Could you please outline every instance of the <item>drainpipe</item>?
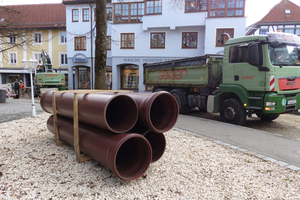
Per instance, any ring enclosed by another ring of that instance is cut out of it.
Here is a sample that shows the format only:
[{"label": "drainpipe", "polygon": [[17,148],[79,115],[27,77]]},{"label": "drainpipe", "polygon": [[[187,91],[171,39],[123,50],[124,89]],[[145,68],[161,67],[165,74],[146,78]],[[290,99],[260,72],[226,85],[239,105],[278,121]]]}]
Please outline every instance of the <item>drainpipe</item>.
[{"label": "drainpipe", "polygon": [[91,86],[90,90],[91,89],[94,89],[94,73],[95,73],[93,65],[93,34],[94,36],[92,27],[93,21],[93,6],[90,2],[89,6],[90,4],[91,12],[90,28],[91,32],[91,68],[92,72],[90,76]]}]

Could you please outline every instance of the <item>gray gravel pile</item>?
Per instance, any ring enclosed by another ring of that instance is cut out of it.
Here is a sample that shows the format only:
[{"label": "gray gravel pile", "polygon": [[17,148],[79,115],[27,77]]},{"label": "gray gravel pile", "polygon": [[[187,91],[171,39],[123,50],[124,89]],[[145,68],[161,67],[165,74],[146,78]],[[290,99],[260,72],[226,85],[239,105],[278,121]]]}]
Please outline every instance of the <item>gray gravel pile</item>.
[{"label": "gray gravel pile", "polygon": [[76,154],[71,146],[56,147],[54,135],[47,130],[46,122],[50,115],[44,112],[35,118],[29,117],[0,124],[0,199],[125,199],[300,199],[300,174],[276,164],[270,163],[227,147],[221,146],[212,142],[180,131],[172,130],[165,133],[167,144],[165,153],[159,161],[152,163],[143,176],[132,181],[123,181],[115,177],[108,168],[93,160],[80,163],[76,163]]}]

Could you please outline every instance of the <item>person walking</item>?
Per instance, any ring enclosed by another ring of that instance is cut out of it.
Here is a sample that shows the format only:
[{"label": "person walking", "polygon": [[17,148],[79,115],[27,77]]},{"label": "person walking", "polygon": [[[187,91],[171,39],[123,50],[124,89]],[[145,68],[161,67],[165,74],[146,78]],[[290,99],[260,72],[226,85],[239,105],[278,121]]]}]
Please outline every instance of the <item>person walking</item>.
[{"label": "person walking", "polygon": [[20,86],[22,97],[24,96],[25,86],[23,81],[21,79],[20,82]]},{"label": "person walking", "polygon": [[17,78],[16,80],[13,84],[15,93],[17,98],[19,97],[19,94],[20,84]]}]

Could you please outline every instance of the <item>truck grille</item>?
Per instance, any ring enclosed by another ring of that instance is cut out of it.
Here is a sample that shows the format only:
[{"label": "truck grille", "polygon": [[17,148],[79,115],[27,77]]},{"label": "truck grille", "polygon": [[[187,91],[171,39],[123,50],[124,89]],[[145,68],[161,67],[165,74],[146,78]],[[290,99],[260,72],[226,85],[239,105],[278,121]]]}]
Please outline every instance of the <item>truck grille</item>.
[{"label": "truck grille", "polygon": [[59,81],[45,81],[45,83],[59,83]]}]

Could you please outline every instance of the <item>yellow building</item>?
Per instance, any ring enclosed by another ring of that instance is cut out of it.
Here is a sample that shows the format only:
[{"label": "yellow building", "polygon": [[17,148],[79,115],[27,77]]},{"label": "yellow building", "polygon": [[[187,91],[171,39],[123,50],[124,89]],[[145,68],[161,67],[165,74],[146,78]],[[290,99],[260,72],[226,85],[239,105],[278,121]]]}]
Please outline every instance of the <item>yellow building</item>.
[{"label": "yellow building", "polygon": [[29,62],[25,68],[22,64],[22,60],[27,62],[31,59],[37,59],[42,65],[42,59],[41,54],[43,49],[47,52],[51,59],[51,62],[54,70],[66,74],[66,84],[67,80],[68,69],[66,27],[66,8],[64,4],[38,4],[34,5],[27,5],[5,6],[0,7],[0,78],[0,84],[13,83],[16,79],[24,81],[26,87],[30,87],[30,81]]}]

